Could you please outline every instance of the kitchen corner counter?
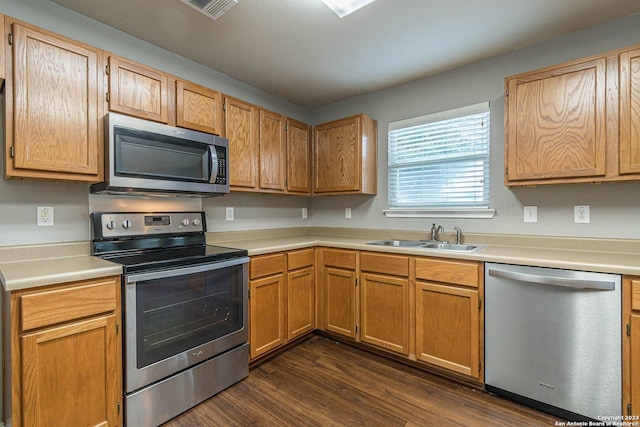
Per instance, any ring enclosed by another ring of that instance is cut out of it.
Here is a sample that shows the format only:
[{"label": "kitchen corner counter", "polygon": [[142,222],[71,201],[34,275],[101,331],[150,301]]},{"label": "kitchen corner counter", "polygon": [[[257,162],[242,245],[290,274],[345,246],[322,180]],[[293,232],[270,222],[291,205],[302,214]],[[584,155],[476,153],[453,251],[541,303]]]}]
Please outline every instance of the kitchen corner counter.
[{"label": "kitchen corner counter", "polygon": [[[69,244],[33,245],[21,247],[14,247],[0,248],[0,279],[5,291],[10,291],[71,282],[122,274],[122,266],[91,256],[86,249],[87,243],[71,243]],[[54,253],[57,257],[51,257],[50,253]]]},{"label": "kitchen corner counter", "polygon": [[242,232],[208,233],[208,243],[218,245],[247,249],[250,256],[320,246],[375,252],[395,253],[429,257],[450,258],[480,261],[567,269],[640,276],[640,241],[619,239],[593,239],[566,237],[474,235],[466,235],[464,241],[474,244],[483,244],[488,246],[477,252],[469,253],[418,248],[377,246],[366,243],[381,239],[415,239],[417,233],[408,231],[344,229],[336,233],[336,229],[326,228],[303,229],[285,230],[283,235],[278,235],[277,230],[266,230]]}]

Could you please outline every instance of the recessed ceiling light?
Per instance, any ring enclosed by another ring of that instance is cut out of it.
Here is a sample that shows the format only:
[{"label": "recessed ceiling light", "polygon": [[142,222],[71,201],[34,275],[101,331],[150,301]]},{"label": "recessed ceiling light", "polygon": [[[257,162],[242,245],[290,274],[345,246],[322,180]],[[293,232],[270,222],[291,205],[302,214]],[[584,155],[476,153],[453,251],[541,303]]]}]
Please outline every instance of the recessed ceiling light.
[{"label": "recessed ceiling light", "polygon": [[340,18],[341,18],[371,3],[376,0],[321,0]]}]

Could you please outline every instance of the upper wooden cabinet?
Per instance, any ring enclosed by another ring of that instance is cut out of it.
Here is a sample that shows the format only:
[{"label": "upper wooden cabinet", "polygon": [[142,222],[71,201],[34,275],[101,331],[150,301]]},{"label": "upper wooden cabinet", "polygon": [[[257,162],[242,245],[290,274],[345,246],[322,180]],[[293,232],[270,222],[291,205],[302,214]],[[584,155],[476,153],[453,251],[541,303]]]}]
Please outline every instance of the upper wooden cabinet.
[{"label": "upper wooden cabinet", "polygon": [[259,186],[261,190],[279,192],[285,192],[286,161],[285,118],[280,114],[265,110],[260,109],[259,114]]},{"label": "upper wooden cabinet", "polygon": [[102,107],[102,72],[99,66],[100,50],[31,26],[6,18],[6,34],[12,45],[6,55],[5,110],[6,177],[34,178],[96,182],[103,180],[103,152]]},{"label": "upper wooden cabinet", "polygon": [[640,44],[595,56],[505,78],[505,182],[506,186],[640,180]]},{"label": "upper wooden cabinet", "polygon": [[567,181],[576,178],[598,179],[605,176],[606,168],[606,133],[607,119],[605,102],[606,94],[606,58],[602,57],[539,70],[508,78],[505,83],[507,92],[505,115],[505,181],[507,185],[529,184],[546,180]]},{"label": "upper wooden cabinet", "polygon": [[[4,43],[0,43],[0,88],[2,87],[2,83],[5,78],[6,74],[5,60],[5,45]],[[5,19],[4,15],[0,14],[0,28],[4,29],[4,23]]]},{"label": "upper wooden cabinet", "polygon": [[286,182],[286,189],[288,193],[311,195],[311,139],[310,126],[304,123],[291,119],[287,119],[286,126],[287,151],[286,170],[287,175]]},{"label": "upper wooden cabinet", "polygon": [[358,115],[318,125],[314,129],[314,161],[313,194],[376,194],[377,190],[377,122],[365,115]]},{"label": "upper wooden cabinet", "polygon": [[108,69],[109,77],[109,110],[141,118],[164,123],[169,123],[169,105],[168,98],[169,90],[168,75],[122,58],[110,56]]},{"label": "upper wooden cabinet", "polygon": [[223,105],[222,96],[220,92],[189,82],[181,80],[176,80],[176,124],[180,127],[187,128],[218,135],[222,135],[223,111]]},{"label": "upper wooden cabinet", "polygon": [[620,120],[619,124],[620,128],[620,174],[640,174],[640,48],[631,50],[620,53]]},{"label": "upper wooden cabinet", "polygon": [[258,108],[253,105],[231,97],[225,96],[224,101],[224,130],[223,134],[229,141],[229,160],[230,186],[232,191],[255,191],[258,185],[258,152],[259,116]]}]

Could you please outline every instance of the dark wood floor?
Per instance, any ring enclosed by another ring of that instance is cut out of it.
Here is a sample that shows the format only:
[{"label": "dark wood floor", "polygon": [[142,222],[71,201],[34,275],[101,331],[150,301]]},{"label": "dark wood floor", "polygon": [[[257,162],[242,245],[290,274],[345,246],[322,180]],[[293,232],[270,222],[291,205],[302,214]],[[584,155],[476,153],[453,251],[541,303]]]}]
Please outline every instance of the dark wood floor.
[{"label": "dark wood floor", "polygon": [[553,426],[556,419],[548,415],[445,379],[317,335],[251,370],[248,378],[166,423],[163,427],[232,426],[505,426]]}]

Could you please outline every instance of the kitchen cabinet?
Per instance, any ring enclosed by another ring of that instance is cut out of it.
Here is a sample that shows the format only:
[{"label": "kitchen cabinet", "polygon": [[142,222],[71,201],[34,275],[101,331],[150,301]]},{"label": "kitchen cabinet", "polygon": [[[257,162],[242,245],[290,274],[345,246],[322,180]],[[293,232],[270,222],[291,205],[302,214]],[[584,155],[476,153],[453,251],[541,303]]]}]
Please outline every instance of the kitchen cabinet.
[{"label": "kitchen cabinet", "polygon": [[356,339],[358,332],[357,320],[359,316],[358,310],[359,302],[357,290],[357,251],[329,248],[322,248],[322,267],[323,317],[323,329],[349,338]]},{"label": "kitchen cabinet", "polygon": [[259,131],[259,186],[261,191],[268,192],[284,192],[285,188],[286,168],[286,150],[285,127],[285,119],[282,115],[267,110],[259,109],[259,122],[260,126]]},{"label": "kitchen cabinet", "polygon": [[286,343],[285,320],[286,307],[285,296],[285,286],[286,254],[281,253],[252,257],[250,263],[250,282],[249,305],[250,327],[249,331],[250,339],[250,359],[255,359]]},{"label": "kitchen cabinet", "polygon": [[505,185],[526,185],[550,182],[555,183],[590,180],[601,180],[606,172],[607,117],[606,56],[589,58],[505,78]]},{"label": "kitchen cabinet", "polygon": [[287,150],[286,171],[287,175],[286,182],[286,187],[287,193],[292,194],[311,195],[311,141],[310,126],[304,123],[289,118],[286,122],[286,142]]},{"label": "kitchen cabinet", "polygon": [[420,361],[471,377],[481,382],[483,377],[481,367],[483,348],[483,311],[481,303],[483,288],[483,265],[477,262],[430,258],[415,258],[416,291],[415,298],[416,309],[416,357]]},{"label": "kitchen cabinet", "polygon": [[232,191],[256,191],[258,184],[258,161],[259,109],[253,105],[231,97],[225,96],[224,101],[224,135],[229,141],[229,164],[234,166],[230,168],[230,187]]},{"label": "kitchen cabinet", "polygon": [[[6,75],[6,71],[5,62],[6,61],[5,54],[5,45],[4,43],[0,43],[0,89],[1,87]],[[4,29],[5,17],[4,15],[0,14],[0,28]]]},{"label": "kitchen cabinet", "polygon": [[50,425],[81,426],[94,425],[115,426],[122,425],[122,416],[120,411],[122,392],[121,379],[120,308],[120,277],[116,276],[61,285],[12,292],[9,297],[10,311],[9,323],[10,333],[10,346],[9,361],[11,368],[9,380],[11,384],[11,397],[8,417],[14,426],[27,425]]},{"label": "kitchen cabinet", "polygon": [[623,52],[620,55],[620,131],[619,135],[620,153],[619,162],[621,175],[636,174],[640,174],[640,58],[640,46]]},{"label": "kitchen cabinet", "polygon": [[125,59],[110,55],[108,62],[109,87],[108,98],[109,110],[149,120],[165,123],[169,123],[169,75]]},{"label": "kitchen cabinet", "polygon": [[5,174],[7,178],[35,178],[89,182],[103,181],[103,151],[102,104],[97,100],[102,99],[102,72],[98,64],[101,57],[101,51],[95,48],[35,27],[7,18],[5,26],[10,45],[6,58],[7,78],[5,82]]},{"label": "kitchen cabinet", "polygon": [[342,119],[318,125],[314,129],[314,162],[313,193],[321,195],[338,194],[377,194],[377,122],[363,114]]},{"label": "kitchen cabinet", "polygon": [[312,248],[288,252],[287,257],[288,274],[286,287],[287,289],[287,340],[289,341],[314,330],[315,328],[315,250]]},{"label": "kitchen cabinet", "polygon": [[360,336],[362,342],[366,343],[407,356],[409,352],[410,317],[409,256],[389,255],[376,253],[360,252],[361,329]]},{"label": "kitchen cabinet", "polygon": [[623,294],[622,298],[623,316],[622,346],[623,362],[623,392],[622,413],[626,415],[640,415],[640,277],[630,276],[623,276],[622,289]]},{"label": "kitchen cabinet", "polygon": [[223,111],[223,104],[222,95],[220,92],[186,81],[178,79],[176,82],[176,126],[218,135],[222,135]]}]

